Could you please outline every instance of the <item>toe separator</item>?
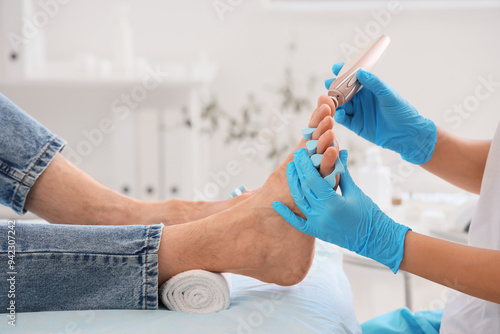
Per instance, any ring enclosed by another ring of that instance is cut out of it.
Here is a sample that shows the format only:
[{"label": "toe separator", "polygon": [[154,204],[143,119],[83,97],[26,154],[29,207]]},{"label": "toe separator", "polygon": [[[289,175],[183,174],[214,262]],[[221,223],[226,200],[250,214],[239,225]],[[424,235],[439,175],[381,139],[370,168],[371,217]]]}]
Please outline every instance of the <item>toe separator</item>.
[{"label": "toe separator", "polygon": [[313,154],[311,157],[311,159],[315,168],[319,168],[322,160],[323,154]]},{"label": "toe separator", "polygon": [[312,128],[308,127],[309,128],[304,128],[302,131],[303,138],[306,140],[308,140],[312,138],[312,135],[316,128]]},{"label": "toe separator", "polygon": [[247,188],[243,185],[241,185],[231,191],[230,196],[227,198],[229,199],[242,195],[242,194],[246,189]]},{"label": "toe separator", "polygon": [[315,154],[317,150],[317,148],[318,140],[309,140],[306,144],[307,150],[309,154]]},{"label": "toe separator", "polygon": [[344,167],[340,159],[340,157],[339,156],[335,162],[335,168],[333,172],[329,175],[323,178],[330,184],[331,188],[335,187],[336,183],[336,175],[344,173],[345,171]]},{"label": "toe separator", "polygon": [[[311,157],[314,167],[319,168],[322,160],[323,154],[316,154],[317,148],[318,140],[311,140],[313,132],[317,129],[308,127],[302,130],[303,139],[307,140],[306,145],[307,150]],[[333,172],[329,175],[323,178],[334,188],[336,184],[336,175],[343,173],[345,171],[342,163],[339,156],[335,162],[335,168]],[[235,190],[239,190],[244,191],[244,189],[240,189],[236,188],[231,194],[233,198]],[[330,146],[335,148],[335,144],[332,142]]]}]

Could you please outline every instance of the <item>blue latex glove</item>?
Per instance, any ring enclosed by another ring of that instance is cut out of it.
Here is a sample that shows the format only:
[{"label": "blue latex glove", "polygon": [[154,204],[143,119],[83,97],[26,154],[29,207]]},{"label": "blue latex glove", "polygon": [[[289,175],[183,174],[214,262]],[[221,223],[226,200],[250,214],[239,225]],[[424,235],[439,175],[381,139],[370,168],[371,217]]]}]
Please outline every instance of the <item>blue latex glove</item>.
[{"label": "blue latex glove", "polygon": [[[360,136],[377,145],[394,151],[400,154],[404,160],[420,165],[428,162],[433,153],[437,137],[436,125],[430,120],[419,115],[418,111],[389,86],[375,75],[360,69],[357,73],[357,78],[364,87],[346,104],[338,108],[335,114],[335,121],[343,125]],[[339,63],[333,66],[332,70],[336,76],[343,64]],[[324,81],[328,90],[333,79]]]},{"label": "blue latex glove", "polygon": [[296,215],[285,205],[280,202],[274,202],[273,207],[283,218],[299,231],[337,245],[373,259],[387,266],[396,274],[403,258],[405,234],[410,228],[396,223],[383,212],[379,208],[374,202],[359,189],[353,181],[346,166],[347,158],[347,151],[342,150],[339,155],[346,170],[340,177],[340,187],[342,191],[342,195],[337,194],[318,172],[305,149],[298,149],[294,155],[294,161],[289,163],[287,167],[287,177],[290,190],[296,204],[307,220]]}]

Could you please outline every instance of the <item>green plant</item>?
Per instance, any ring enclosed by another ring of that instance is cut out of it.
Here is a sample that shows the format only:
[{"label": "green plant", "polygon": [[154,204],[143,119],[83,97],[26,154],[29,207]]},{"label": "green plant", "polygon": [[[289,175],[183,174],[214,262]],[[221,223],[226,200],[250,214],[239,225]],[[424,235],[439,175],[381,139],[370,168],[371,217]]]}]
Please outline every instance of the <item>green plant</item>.
[{"label": "green plant", "polygon": [[[237,142],[241,142],[247,140],[255,140],[259,134],[259,130],[266,124],[270,115],[263,112],[263,110],[271,110],[257,99],[253,93],[248,93],[246,102],[240,107],[240,112],[234,113],[229,113],[224,110],[220,104],[216,96],[212,95],[207,102],[203,104],[199,130],[203,133],[211,135],[218,131],[223,131],[226,135],[223,141],[228,145]],[[304,112],[310,113],[313,109],[310,97],[316,82],[315,78],[311,76],[308,83],[308,94],[300,94],[295,87],[293,74],[291,67],[286,67],[284,73],[284,79],[282,84],[274,91],[279,97],[279,107],[282,112],[290,113],[298,115]],[[288,152],[291,147],[291,143],[295,144],[297,138],[297,134],[284,133],[279,136],[274,136],[269,143],[266,157],[274,161],[275,164],[279,163],[283,152]],[[184,125],[188,127],[192,128],[192,122],[187,108],[183,108],[184,120]]]}]

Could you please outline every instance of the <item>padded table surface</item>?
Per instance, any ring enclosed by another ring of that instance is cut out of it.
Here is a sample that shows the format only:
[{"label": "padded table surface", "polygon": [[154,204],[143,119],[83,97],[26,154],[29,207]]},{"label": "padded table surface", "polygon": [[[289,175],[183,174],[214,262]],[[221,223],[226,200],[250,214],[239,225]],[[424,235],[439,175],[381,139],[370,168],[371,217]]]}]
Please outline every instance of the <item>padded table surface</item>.
[{"label": "padded table surface", "polygon": [[316,248],[316,255],[311,269],[305,280],[295,286],[285,287],[264,283],[254,279],[232,274],[232,284],[231,303],[229,309],[218,313],[202,315],[184,314],[161,309],[152,311],[138,310],[114,310],[17,313],[16,327],[8,326],[5,313],[0,324],[0,333],[58,334],[63,333],[81,334],[90,333],[122,334],[127,333],[203,333],[211,334],[240,333],[361,333],[360,325],[355,316],[350,286],[342,268],[342,254],[334,250],[331,245],[318,241]]}]

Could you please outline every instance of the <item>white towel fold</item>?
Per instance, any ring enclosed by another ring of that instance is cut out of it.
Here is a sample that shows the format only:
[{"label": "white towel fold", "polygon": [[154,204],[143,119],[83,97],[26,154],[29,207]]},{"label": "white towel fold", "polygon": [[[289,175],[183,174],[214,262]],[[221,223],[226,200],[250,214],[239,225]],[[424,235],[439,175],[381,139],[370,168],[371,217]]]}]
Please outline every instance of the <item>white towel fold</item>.
[{"label": "white towel fold", "polygon": [[159,291],[161,300],[166,307],[170,310],[188,313],[202,314],[216,312],[227,309],[230,303],[230,274],[222,274],[210,272],[202,270],[190,270],[176,275],[170,279],[161,286]]}]

